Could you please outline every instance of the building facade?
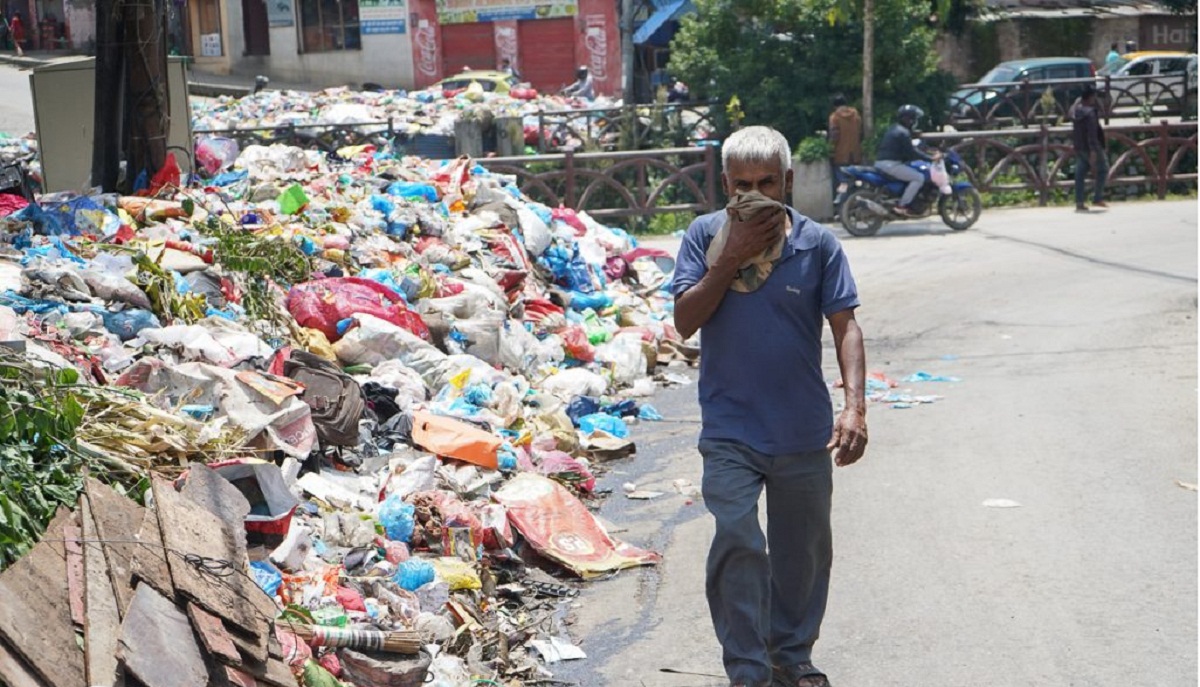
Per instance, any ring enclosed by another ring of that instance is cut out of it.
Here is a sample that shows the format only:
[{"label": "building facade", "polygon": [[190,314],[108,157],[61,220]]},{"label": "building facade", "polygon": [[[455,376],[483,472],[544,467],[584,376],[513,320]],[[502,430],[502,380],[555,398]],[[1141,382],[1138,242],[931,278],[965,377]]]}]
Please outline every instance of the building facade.
[{"label": "building facade", "polygon": [[186,0],[187,37],[195,71],[251,77],[261,74],[280,82],[323,87],[372,83],[391,88],[423,88],[464,69],[495,69],[507,58],[534,87],[543,92],[555,92],[574,80],[576,67],[586,65],[594,78],[598,94],[620,94],[622,79],[621,44],[616,0],[295,0]]}]

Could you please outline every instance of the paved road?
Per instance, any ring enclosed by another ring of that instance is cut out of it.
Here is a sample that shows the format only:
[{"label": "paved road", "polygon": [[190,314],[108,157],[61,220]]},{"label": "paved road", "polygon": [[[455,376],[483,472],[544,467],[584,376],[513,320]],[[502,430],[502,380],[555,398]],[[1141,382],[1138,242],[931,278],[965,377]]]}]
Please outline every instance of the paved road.
[{"label": "paved road", "polygon": [[24,135],[34,129],[34,118],[32,101],[29,96],[28,72],[5,64],[0,64],[0,98],[0,132],[12,135]]},{"label": "paved road", "polygon": [[[859,315],[867,337],[870,368],[898,378],[917,370],[960,376],[960,384],[920,384],[918,392],[942,394],[944,401],[906,411],[873,404],[869,413],[872,445],[862,464],[835,472],[835,576],[826,623],[815,657],[839,687],[926,686],[958,687],[1195,685],[1197,672],[1197,496],[1174,481],[1197,482],[1197,208],[1194,202],[1121,204],[1106,214],[1080,216],[1064,209],[991,211],[970,231],[956,235],[935,224],[895,225],[872,239],[844,239],[865,303]],[[571,632],[591,656],[555,671],[588,686],[703,687],[725,685],[720,679],[661,673],[661,667],[716,675],[722,673],[703,598],[703,563],[712,523],[702,507],[675,495],[635,502],[614,494],[600,512],[629,541],[665,551],[665,564],[592,585],[575,605]],[[656,401],[674,422],[638,428],[642,456],[614,467],[602,484],[619,489],[624,481],[668,492],[674,478],[700,479],[694,387],[668,392]],[[1014,499],[1020,508],[983,508],[984,499]],[[827,335],[825,368],[830,379],[837,375]]]}]

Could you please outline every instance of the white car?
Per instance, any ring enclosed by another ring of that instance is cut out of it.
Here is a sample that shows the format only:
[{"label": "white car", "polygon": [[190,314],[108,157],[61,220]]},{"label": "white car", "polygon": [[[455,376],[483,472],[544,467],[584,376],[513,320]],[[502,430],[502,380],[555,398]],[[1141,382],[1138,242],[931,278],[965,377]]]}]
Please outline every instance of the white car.
[{"label": "white car", "polygon": [[1139,107],[1148,102],[1156,113],[1178,114],[1184,102],[1189,71],[1194,74],[1197,57],[1195,53],[1146,51],[1128,53],[1107,64],[1096,73],[1102,91],[1107,84],[1111,87],[1112,108],[1117,109]]}]

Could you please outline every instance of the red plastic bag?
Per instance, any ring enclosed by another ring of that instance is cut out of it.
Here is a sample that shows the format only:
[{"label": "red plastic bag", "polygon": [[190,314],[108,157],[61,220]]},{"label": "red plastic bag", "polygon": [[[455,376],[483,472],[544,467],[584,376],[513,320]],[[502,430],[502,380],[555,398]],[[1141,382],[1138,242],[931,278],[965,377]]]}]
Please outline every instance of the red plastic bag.
[{"label": "red plastic bag", "polygon": [[574,209],[560,207],[552,210],[552,215],[553,219],[562,221],[575,229],[576,235],[581,237],[587,234],[587,227],[578,216]]},{"label": "red plastic bag", "polygon": [[547,299],[537,298],[530,298],[525,300],[525,321],[534,323],[539,322],[546,317],[550,315],[564,315],[564,309],[554,304]]},{"label": "red plastic bag", "polygon": [[174,153],[168,153],[163,166],[153,177],[150,186],[150,195],[154,196],[164,187],[169,185],[179,187],[180,185],[181,171],[177,163]]},{"label": "red plastic bag", "polygon": [[319,330],[332,342],[339,340],[338,323],[354,315],[369,314],[401,327],[426,340],[430,338],[428,327],[417,313],[408,310],[403,298],[387,287],[375,281],[353,277],[314,280],[294,286],[288,294],[287,303],[288,310],[301,326]]},{"label": "red plastic bag", "polygon": [[572,326],[562,330],[559,334],[563,341],[566,353],[571,357],[582,362],[589,363],[595,361],[596,351],[590,342],[586,332],[581,326]]},{"label": "red plastic bag", "polygon": [[555,450],[543,453],[539,457],[538,471],[543,475],[549,477],[561,483],[572,484],[576,485],[580,491],[589,492],[594,491],[596,480],[592,473],[580,462],[565,452]]}]

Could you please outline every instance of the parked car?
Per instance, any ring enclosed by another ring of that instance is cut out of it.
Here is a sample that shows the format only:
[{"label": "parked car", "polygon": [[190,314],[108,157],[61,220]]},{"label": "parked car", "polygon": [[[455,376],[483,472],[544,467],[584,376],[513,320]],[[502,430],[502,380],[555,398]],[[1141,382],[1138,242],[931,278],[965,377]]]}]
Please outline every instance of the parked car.
[{"label": "parked car", "polygon": [[[1063,112],[1081,93],[1086,79],[1096,76],[1096,70],[1089,59],[1074,57],[1051,57],[1009,61],[1001,63],[988,72],[977,84],[966,85],[953,93],[949,100],[950,123],[959,130],[1022,123],[1028,119],[1037,102],[1049,87],[1059,110]],[[1069,80],[1081,80],[1076,83],[1056,85],[1038,82]]]},{"label": "parked car", "polygon": [[1112,109],[1140,108],[1147,103],[1155,114],[1179,114],[1184,106],[1188,71],[1195,68],[1197,55],[1191,53],[1158,51],[1129,52],[1098,70],[1099,89],[1108,86]]},{"label": "parked car", "polygon": [[518,79],[505,72],[490,70],[471,70],[464,71],[444,79],[434,84],[433,88],[447,92],[455,93],[467,89],[473,81],[479,83],[485,92],[507,93],[518,84]]}]

